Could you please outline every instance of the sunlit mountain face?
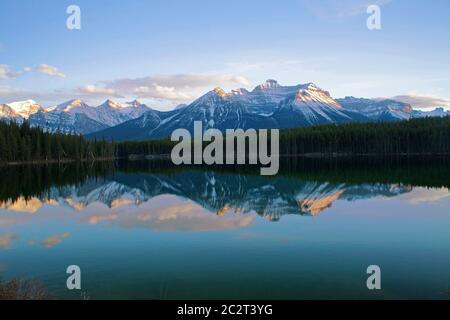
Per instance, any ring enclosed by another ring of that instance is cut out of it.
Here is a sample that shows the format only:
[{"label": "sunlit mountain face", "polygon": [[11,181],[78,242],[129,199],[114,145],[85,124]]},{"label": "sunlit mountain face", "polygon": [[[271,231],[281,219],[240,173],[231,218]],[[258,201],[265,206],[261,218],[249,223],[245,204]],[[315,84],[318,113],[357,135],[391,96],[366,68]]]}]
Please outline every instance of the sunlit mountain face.
[{"label": "sunlit mountain face", "polygon": [[[6,168],[0,178],[0,274],[5,280],[16,277],[41,279],[52,294],[60,298],[80,299],[79,294],[64,288],[67,264],[77,263],[83,269],[84,292],[92,299],[137,298],[142,299],[233,298],[372,298],[358,279],[368,264],[376,262],[395,272],[395,277],[387,277],[383,285],[389,289],[389,296],[400,298],[442,298],[442,288],[450,280],[445,275],[450,265],[448,231],[450,200],[450,166],[447,160],[436,159],[431,168],[428,159],[365,160],[289,158],[281,160],[279,174],[274,177],[260,176],[258,168],[246,167],[214,168],[176,167],[162,161],[132,161],[81,163],[34,166],[13,166]],[[340,290],[331,290],[329,283],[339,284]],[[400,284],[411,280],[413,290]],[[412,262],[414,267],[405,266],[405,261]],[[426,252],[432,259],[422,259]],[[280,287],[284,290],[266,290]],[[417,275],[417,265],[422,271]]]}]

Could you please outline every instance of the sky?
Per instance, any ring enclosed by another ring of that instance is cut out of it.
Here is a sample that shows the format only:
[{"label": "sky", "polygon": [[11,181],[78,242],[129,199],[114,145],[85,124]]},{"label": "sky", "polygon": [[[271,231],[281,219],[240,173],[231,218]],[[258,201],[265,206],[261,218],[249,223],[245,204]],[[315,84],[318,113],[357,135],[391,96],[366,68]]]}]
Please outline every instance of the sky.
[{"label": "sky", "polygon": [[[45,106],[57,104],[73,98],[81,98],[94,106],[109,98],[123,102],[137,99],[157,109],[167,110],[181,103],[187,103],[218,86],[228,90],[242,87],[250,89],[268,79],[276,79],[281,85],[291,85],[313,82],[329,92],[336,98],[351,96],[372,98],[391,97],[410,103],[415,107],[429,108],[439,106],[450,108],[450,0],[285,0],[281,1],[251,0],[246,1],[168,0],[130,0],[126,1],[108,0],[45,0],[37,2],[22,0],[0,0],[0,103],[8,103],[19,100],[32,99]],[[77,5],[81,11],[81,30],[69,30],[65,23],[70,15],[66,11],[69,5]],[[380,6],[381,30],[369,30],[366,22],[370,15],[366,10],[372,3]]]}]

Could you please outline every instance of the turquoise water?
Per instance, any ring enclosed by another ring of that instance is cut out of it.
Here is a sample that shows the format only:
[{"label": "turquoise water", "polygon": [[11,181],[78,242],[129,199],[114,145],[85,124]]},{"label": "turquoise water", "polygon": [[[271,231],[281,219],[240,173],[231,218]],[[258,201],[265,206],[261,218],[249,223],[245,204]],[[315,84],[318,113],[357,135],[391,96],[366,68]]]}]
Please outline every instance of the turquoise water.
[{"label": "turquoise water", "polygon": [[[275,177],[262,177],[251,172],[185,168],[168,168],[145,163],[115,164],[98,167],[68,165],[4,169],[1,180],[0,205],[0,277],[6,280],[14,278],[36,278],[44,282],[53,296],[66,299],[339,299],[449,299],[450,273],[450,200],[448,166],[430,168],[413,164],[341,165],[307,166],[294,164]],[[66,287],[66,268],[70,265],[80,265],[82,290],[69,291]],[[367,290],[368,265],[378,265],[381,269],[381,290]]]}]

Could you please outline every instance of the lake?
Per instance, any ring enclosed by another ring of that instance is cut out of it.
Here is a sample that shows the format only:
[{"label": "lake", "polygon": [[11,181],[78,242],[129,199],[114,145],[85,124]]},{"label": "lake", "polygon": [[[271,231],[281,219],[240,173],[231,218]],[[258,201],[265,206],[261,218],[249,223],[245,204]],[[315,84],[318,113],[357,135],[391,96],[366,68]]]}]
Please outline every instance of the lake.
[{"label": "lake", "polygon": [[[208,167],[174,167],[163,161],[126,161],[3,167],[0,179],[0,277],[5,281],[13,278],[40,279],[55,297],[65,299],[395,299],[450,299],[450,160],[438,158],[404,159],[326,159],[290,158],[282,160],[279,174],[274,177],[260,176],[258,168]],[[66,286],[66,267],[77,264],[81,269],[81,290],[68,290]],[[378,265],[381,271],[381,290],[368,290],[366,283],[369,265]]]}]

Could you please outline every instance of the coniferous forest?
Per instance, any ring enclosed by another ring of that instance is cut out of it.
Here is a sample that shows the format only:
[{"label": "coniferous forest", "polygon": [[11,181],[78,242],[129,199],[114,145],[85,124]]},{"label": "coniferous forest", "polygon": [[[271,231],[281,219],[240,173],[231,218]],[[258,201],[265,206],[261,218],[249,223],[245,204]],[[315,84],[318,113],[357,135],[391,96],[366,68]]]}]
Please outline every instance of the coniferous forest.
[{"label": "coniferous forest", "polygon": [[102,141],[90,141],[79,135],[68,135],[61,133],[48,133],[37,127],[31,127],[25,120],[21,125],[14,122],[4,122],[0,121],[0,163],[21,162],[56,161],[71,160],[81,160],[105,158],[110,158],[114,157],[115,147],[113,143]]},{"label": "coniferous forest", "polygon": [[[327,125],[281,130],[280,135],[280,155],[298,155],[315,153],[320,154],[335,154],[386,155],[409,154],[450,154],[450,117],[431,117],[413,119],[405,121],[391,122],[352,123],[337,125]],[[172,148],[175,143],[167,140],[159,140],[124,142],[118,144],[117,153],[121,158],[131,154],[170,154]]]},{"label": "coniferous forest", "polygon": [[[450,154],[450,117],[431,117],[395,122],[354,123],[339,125],[328,125],[282,130],[280,136],[280,155],[298,155],[315,153],[319,154],[378,155],[417,154]],[[31,127],[26,121],[21,124],[10,122],[0,122],[0,163],[101,159],[110,158],[125,158],[131,155],[153,155],[170,154],[172,147],[176,144],[168,139],[158,140],[120,142],[89,140],[80,135],[69,135],[61,133],[48,133],[37,127]]]},{"label": "coniferous forest", "polygon": [[286,130],[281,132],[280,139],[280,154],[292,155],[310,153],[320,153],[329,154],[333,153],[344,154],[390,155],[403,154],[450,154],[450,116],[445,117],[433,117],[412,119],[407,121],[387,122],[353,123],[341,125],[328,125]]}]

